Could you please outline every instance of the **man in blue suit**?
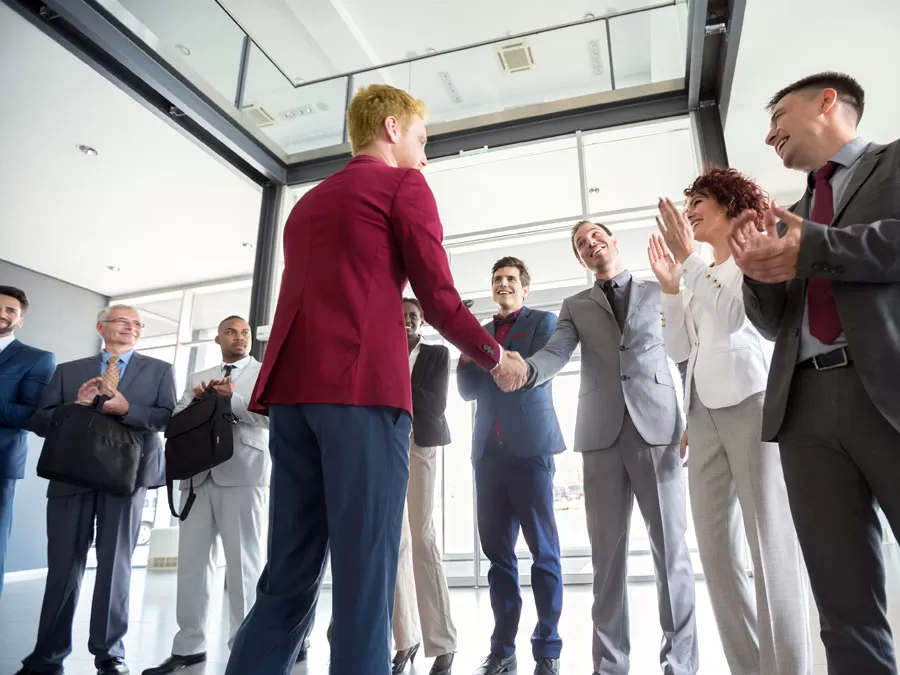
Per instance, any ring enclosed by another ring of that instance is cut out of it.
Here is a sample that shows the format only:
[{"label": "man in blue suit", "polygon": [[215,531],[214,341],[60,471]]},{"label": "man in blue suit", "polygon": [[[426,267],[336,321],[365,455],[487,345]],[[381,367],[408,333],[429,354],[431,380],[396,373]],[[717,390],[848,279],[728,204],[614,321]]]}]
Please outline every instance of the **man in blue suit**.
[{"label": "man in blue suit", "polygon": [[60,364],[45,390],[33,422],[36,431],[45,436],[56,407],[71,403],[90,404],[98,394],[110,397],[101,410],[143,434],[143,450],[134,493],[127,497],[71,485],[61,481],[50,481],[47,494],[48,571],[35,647],[17,675],[63,675],[63,662],[72,650],[72,627],[88,553],[96,529],[97,566],[94,585],[89,629],[88,650],[93,654],[98,675],[127,675],[123,639],[127,631],[132,556],[136,545],[147,489],[165,485],[165,462],[160,434],[168,423],[176,401],[174,374],[171,364],[135,352],[143,326],[135,308],[117,304],[101,311],[96,328],[103,340],[103,351],[95,356]]},{"label": "man in blue suit", "polygon": [[[498,675],[517,672],[515,642],[522,605],[515,548],[520,527],[533,558],[532,585],[539,621],[532,635],[532,650],[536,665],[534,675],[558,675],[562,642],[557,630],[562,604],[563,588],[559,542],[553,505],[554,455],[566,449],[554,408],[550,382],[529,392],[502,393],[490,375],[462,358],[458,370],[458,388],[463,399],[477,401],[473,446],[478,524],[483,551],[491,563],[488,578],[495,625],[489,654],[474,675]],[[505,349],[527,358],[546,344],[556,326],[556,315],[523,306],[531,280],[526,265],[515,257],[504,257],[494,264],[492,272],[492,293],[500,313],[486,327]]]},{"label": "man in blue suit", "polygon": [[24,477],[28,444],[27,424],[35,411],[45,387],[51,378],[56,365],[54,354],[22,344],[15,337],[15,330],[23,325],[23,318],[29,306],[26,294],[20,289],[9,286],[0,286],[0,597],[2,595],[7,545],[11,529],[16,481]]}]

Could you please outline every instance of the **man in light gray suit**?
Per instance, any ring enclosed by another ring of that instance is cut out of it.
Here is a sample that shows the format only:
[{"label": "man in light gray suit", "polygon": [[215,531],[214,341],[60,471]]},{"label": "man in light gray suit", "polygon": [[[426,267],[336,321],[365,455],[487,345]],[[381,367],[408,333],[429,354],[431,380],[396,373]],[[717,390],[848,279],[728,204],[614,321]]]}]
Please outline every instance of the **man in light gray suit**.
[{"label": "man in light gray suit", "polygon": [[98,675],[123,675],[129,672],[124,662],[123,638],[127,632],[132,553],[135,549],[147,489],[165,485],[163,445],[159,435],[168,423],[176,398],[172,365],[134,352],[143,327],[136,309],[118,304],[101,311],[96,327],[105,344],[101,355],[60,364],[46,388],[32,423],[37,432],[45,436],[55,407],[68,403],[90,404],[97,394],[111,395],[102,412],[119,417],[124,424],[143,431],[143,451],[134,495],[124,497],[54,481],[49,484],[47,507],[48,570],[36,645],[17,675],[58,675],[63,673],[63,660],[71,653],[72,625],[88,553],[96,529],[96,570],[88,646],[95,659]]},{"label": "man in light gray suit", "polygon": [[593,287],[565,300],[560,311],[558,325],[548,344],[526,361],[529,367],[528,386],[538,386],[553,377],[569,360],[580,342],[581,346],[581,382],[575,432],[575,450],[583,453],[585,500],[593,566],[593,662],[598,675],[623,675],[629,671],[629,627],[627,601],[628,530],[635,496],[649,533],[657,581],[659,612],[664,636],[660,656],[665,675],[693,675],[699,667],[694,615],[695,596],[692,565],[686,543],[686,492],[679,447],[684,425],[663,340],[660,312],[660,284],[636,279],[622,266],[615,237],[604,225],[584,221],[573,226],[572,247],[580,262],[596,275]]},{"label": "man in light gray suit", "polygon": [[866,142],[856,134],[864,106],[864,91],[853,78],[836,72],[807,77],[778,92],[770,102],[771,126],[766,139],[786,166],[806,173],[808,186],[801,200],[789,210],[774,206],[767,215],[764,233],[749,224],[749,216],[734,224],[731,243],[735,261],[745,274],[744,301],[748,317],[764,336],[776,341],[764,409],[762,440],[780,442],[782,464],[792,514],[818,608],[830,675],[894,675],[898,672],[890,625],[887,619],[882,533],[875,503],[879,504],[895,532],[900,532],[900,275],[900,140],[884,146]]},{"label": "man in light gray suit", "polygon": [[260,370],[260,363],[250,355],[252,336],[249,324],[241,317],[231,316],[219,323],[216,341],[221,350],[222,363],[191,376],[175,413],[185,409],[209,387],[231,399],[232,410],[239,423],[234,426],[234,456],[224,463],[181,483],[183,509],[192,482],[196,497],[188,516],[179,524],[179,551],[176,611],[179,630],[175,637],[171,656],[159,666],[144,670],[142,675],[166,675],[206,660],[206,632],[209,604],[216,578],[217,537],[221,537],[225,560],[230,622],[229,646],[256,597],[256,586],[262,571],[264,557],[263,540],[267,488],[272,468],[268,448],[268,417],[249,412],[247,407]]}]

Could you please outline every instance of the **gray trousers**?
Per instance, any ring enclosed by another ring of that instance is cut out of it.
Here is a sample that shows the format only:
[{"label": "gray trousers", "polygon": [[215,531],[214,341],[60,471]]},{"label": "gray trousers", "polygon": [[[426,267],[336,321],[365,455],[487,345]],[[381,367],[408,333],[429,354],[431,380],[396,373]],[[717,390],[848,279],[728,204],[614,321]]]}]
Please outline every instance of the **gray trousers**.
[{"label": "gray trousers", "polygon": [[[699,550],[714,615],[729,668],[733,675],[809,675],[813,666],[809,625],[808,584],[797,537],[791,520],[785,516],[790,512],[777,444],[760,442],[764,393],[754,394],[735,406],[707,410],[694,389],[689,414],[690,453],[689,482],[693,517]],[[752,582],[746,573],[745,538],[749,546],[754,573]]]},{"label": "gray trousers", "polygon": [[628,539],[633,503],[636,497],[648,531],[656,574],[660,622],[663,633],[660,660],[665,675],[692,675],[697,672],[699,658],[695,624],[695,597],[693,569],[685,538],[687,524],[685,479],[678,446],[646,446],[627,413],[623,429],[615,445],[607,449],[583,453],[586,518],[592,553],[593,579],[593,665],[597,675],[626,675],[629,671],[630,640],[627,591]]},{"label": "gray trousers", "polygon": [[896,534],[900,528],[900,433],[888,422],[871,401],[853,365],[823,372],[800,368],[795,371],[783,426],[779,432],[782,465],[794,522],[805,560],[814,597],[820,614],[821,635],[826,651],[829,675],[894,675],[898,673],[891,629],[886,616],[885,573],[882,550],[882,531],[876,508],[876,500]]},{"label": "gray trousers", "polygon": [[127,630],[132,557],[136,543],[147,488],[139,488],[134,495],[125,498],[101,492],[90,492],[47,498],[48,571],[35,649],[22,663],[34,672],[51,674],[62,673],[63,660],[72,652],[72,626],[96,519],[97,538],[96,545],[97,565],[91,611],[88,647],[97,665],[112,658],[125,658],[123,640]]}]

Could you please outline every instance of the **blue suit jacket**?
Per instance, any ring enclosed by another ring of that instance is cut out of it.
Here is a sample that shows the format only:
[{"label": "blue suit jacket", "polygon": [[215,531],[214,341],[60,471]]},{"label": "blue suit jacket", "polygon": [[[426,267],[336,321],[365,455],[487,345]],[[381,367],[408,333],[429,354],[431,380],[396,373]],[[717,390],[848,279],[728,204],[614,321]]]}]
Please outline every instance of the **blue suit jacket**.
[{"label": "blue suit jacket", "polygon": [[[159,433],[165,429],[176,403],[176,393],[173,366],[168,363],[134,352],[119,384],[119,390],[129,403],[129,413],[121,420],[127,425],[143,431],[144,450],[137,476],[137,487],[159,487],[165,484],[165,468],[163,446]],[[45,436],[55,407],[76,401],[78,391],[85,382],[100,375],[102,359],[99,355],[60,364],[45,390],[33,422],[34,430]],[[48,488],[48,497],[64,496],[90,491],[83,488],[52,480]]]},{"label": "blue suit jacket", "polygon": [[[477,402],[473,439],[472,460],[481,458],[492,431],[495,417],[499,415],[504,440],[513,454],[522,458],[559,453],[565,450],[565,443],[554,408],[550,381],[532,390],[505,393],[497,387],[490,374],[471,363],[457,370],[458,389],[464,400]],[[548,341],[556,326],[557,320],[554,314],[524,307],[503,344],[504,349],[517,352],[526,358],[541,349]],[[495,326],[490,322],[484,325],[493,336]]]},{"label": "blue suit jacket", "polygon": [[0,353],[0,479],[23,479],[25,471],[28,443],[29,422],[39,403],[43,392],[53,374],[56,364],[55,356],[51,353],[24,344],[16,339]]}]

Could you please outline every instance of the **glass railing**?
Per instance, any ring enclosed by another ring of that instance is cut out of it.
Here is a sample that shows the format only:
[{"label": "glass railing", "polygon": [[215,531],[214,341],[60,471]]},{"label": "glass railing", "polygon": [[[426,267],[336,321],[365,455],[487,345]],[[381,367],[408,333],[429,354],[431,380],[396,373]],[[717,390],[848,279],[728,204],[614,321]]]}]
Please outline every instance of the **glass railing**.
[{"label": "glass railing", "polygon": [[588,15],[582,21],[504,37],[311,81],[293,81],[215,0],[101,0],[101,4],[117,17],[129,16],[123,23],[202,90],[212,90],[236,112],[245,127],[265,136],[286,158],[346,143],[345,113],[351,98],[360,88],[373,83],[386,83],[405,89],[428,105],[430,126],[464,128],[504,121],[497,116],[578,98],[586,105],[596,103],[597,95],[658,83],[685,80],[688,8],[685,0],[675,0],[599,17]]}]

